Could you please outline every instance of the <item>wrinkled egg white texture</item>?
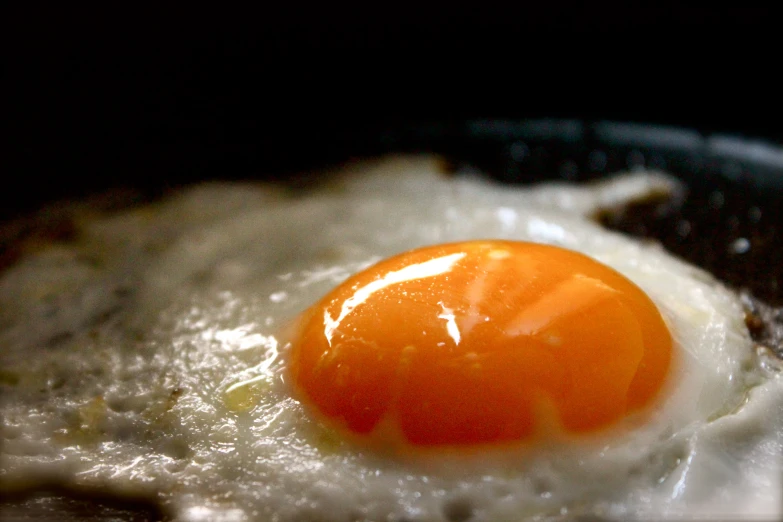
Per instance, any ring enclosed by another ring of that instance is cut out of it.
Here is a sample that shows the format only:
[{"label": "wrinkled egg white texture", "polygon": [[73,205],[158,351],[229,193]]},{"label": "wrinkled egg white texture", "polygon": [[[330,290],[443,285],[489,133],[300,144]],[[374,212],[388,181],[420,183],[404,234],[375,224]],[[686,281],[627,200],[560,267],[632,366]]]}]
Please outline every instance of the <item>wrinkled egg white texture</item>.
[{"label": "wrinkled egg white texture", "polygon": [[[527,187],[500,186],[473,174],[452,178],[440,174],[436,157],[398,156],[349,164],[325,177],[323,182],[298,191],[257,183],[214,183],[195,186],[163,201],[79,223],[79,239],[32,252],[0,275],[0,349],[3,421],[0,487],[10,489],[45,479],[118,492],[154,495],[177,520],[458,521],[566,520],[589,514],[615,520],[744,516],[776,518],[781,512],[782,385],[777,373],[760,364],[738,298],[707,273],[671,257],[659,247],[604,230],[587,217],[598,210],[675,189],[675,182],[664,174],[646,172],[624,175],[588,185],[550,183]],[[659,405],[642,424],[585,442],[468,466],[396,461],[353,447],[309,418],[284,384],[285,345],[279,339],[279,329],[341,281],[384,257],[423,245],[479,238],[526,240],[553,244],[585,253],[625,274],[653,299],[669,324],[679,353],[677,372]]]}]

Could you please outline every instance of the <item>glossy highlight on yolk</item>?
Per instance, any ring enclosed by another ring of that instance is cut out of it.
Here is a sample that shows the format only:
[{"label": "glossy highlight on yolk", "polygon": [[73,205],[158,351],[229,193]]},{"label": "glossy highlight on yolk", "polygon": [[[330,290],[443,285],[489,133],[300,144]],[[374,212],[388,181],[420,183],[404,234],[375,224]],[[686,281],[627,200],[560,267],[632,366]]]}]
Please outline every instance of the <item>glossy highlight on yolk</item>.
[{"label": "glossy highlight on yolk", "polygon": [[527,440],[541,428],[553,411],[563,431],[580,434],[607,427],[630,412],[647,406],[661,390],[672,361],[672,338],[657,308],[641,289],[616,271],[584,255],[558,247],[532,243],[494,240],[445,244],[416,249],[384,260],[348,279],[304,313],[291,345],[289,372],[297,396],[325,420],[371,442],[388,442],[390,425],[404,445],[421,447],[493,444]]}]

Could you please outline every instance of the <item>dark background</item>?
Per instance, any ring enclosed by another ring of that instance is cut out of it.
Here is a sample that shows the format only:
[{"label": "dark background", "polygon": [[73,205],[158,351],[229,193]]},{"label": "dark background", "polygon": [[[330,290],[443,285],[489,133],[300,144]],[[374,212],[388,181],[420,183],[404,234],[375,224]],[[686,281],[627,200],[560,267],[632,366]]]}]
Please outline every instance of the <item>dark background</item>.
[{"label": "dark background", "polygon": [[250,13],[215,7],[198,12],[190,9],[76,11],[71,8],[21,7],[6,14],[6,98],[9,130],[4,171],[21,185],[0,199],[5,215],[47,199],[119,184],[142,186],[166,184],[199,178],[277,175],[354,155],[382,151],[390,146],[383,137],[433,121],[454,129],[467,120],[492,118],[515,119],[547,117],[646,122],[762,137],[783,143],[779,84],[773,78],[779,68],[778,21],[770,9],[747,4],[701,7],[682,2],[661,2],[645,7],[595,2],[444,3],[273,4]]}]

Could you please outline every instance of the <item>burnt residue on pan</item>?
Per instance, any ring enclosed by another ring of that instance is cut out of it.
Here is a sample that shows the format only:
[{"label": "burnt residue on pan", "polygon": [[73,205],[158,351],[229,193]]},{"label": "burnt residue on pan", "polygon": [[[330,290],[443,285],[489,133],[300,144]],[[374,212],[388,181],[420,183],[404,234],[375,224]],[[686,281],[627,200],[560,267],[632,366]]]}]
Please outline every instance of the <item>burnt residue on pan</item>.
[{"label": "burnt residue on pan", "polygon": [[718,278],[739,290],[746,309],[746,323],[754,340],[768,347],[779,356],[783,357],[783,301],[781,293],[783,282],[783,247],[781,243],[779,210],[770,203],[764,204],[759,198],[750,201],[739,191],[717,189],[708,193],[692,192],[683,202],[673,205],[667,202],[655,201],[635,203],[615,212],[603,212],[598,216],[599,222],[608,228],[635,236],[657,240],[667,249],[682,258],[709,271]]}]

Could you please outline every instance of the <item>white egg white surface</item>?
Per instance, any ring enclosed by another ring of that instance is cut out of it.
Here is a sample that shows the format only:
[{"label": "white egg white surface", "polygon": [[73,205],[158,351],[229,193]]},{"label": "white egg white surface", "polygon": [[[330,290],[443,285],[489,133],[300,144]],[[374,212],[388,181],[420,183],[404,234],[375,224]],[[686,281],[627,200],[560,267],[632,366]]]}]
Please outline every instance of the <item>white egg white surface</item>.
[{"label": "white egg white surface", "polygon": [[[757,516],[776,520],[781,512],[783,386],[773,363],[763,365],[744,323],[744,311],[737,297],[704,272],[669,256],[661,248],[606,231],[586,218],[595,211],[654,193],[673,191],[674,183],[661,174],[639,173],[584,186],[549,184],[517,189],[468,176],[450,179],[437,174],[437,160],[424,157],[396,157],[344,167],[318,186],[294,193],[261,184],[205,184],[158,203],[81,223],[79,240],[31,252],[0,276],[0,353],[3,419],[0,488],[10,489],[54,478],[79,486],[153,495],[179,520],[469,521],[566,520],[588,514],[619,520]],[[661,402],[651,416],[586,441],[480,461],[400,462],[360,450],[317,425],[291,397],[284,382],[285,347],[278,334],[290,320],[349,275],[389,255],[423,245],[479,238],[515,239],[551,243],[586,253],[627,275],[655,301],[669,324],[679,351],[677,370]]]}]

